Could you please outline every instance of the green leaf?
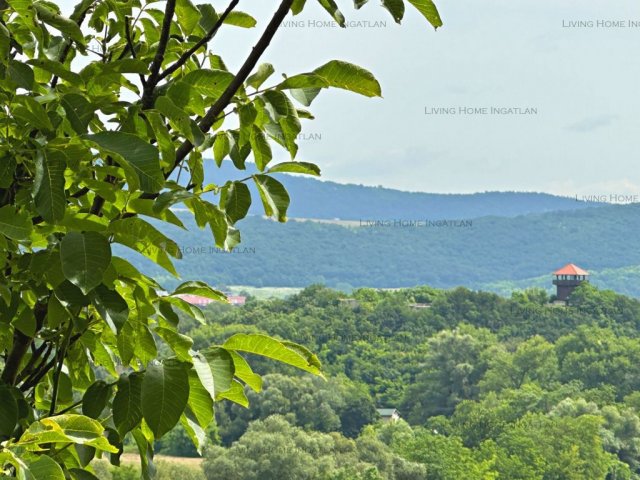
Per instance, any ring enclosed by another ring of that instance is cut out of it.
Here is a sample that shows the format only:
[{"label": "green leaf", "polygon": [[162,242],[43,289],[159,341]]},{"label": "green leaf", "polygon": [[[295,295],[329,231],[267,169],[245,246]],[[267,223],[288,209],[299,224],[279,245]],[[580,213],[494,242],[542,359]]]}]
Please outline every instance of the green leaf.
[{"label": "green leaf", "polygon": [[61,467],[50,457],[46,455],[40,455],[36,461],[29,464],[29,472],[36,480],[65,480],[65,476]]},{"label": "green leaf", "polygon": [[65,35],[81,45],[84,45],[84,37],[82,31],[76,22],[60,15],[48,7],[41,3],[36,2],[33,5],[41,21],[55,28]]},{"label": "green leaf", "polygon": [[320,92],[321,88],[302,88],[300,89],[291,89],[290,92],[293,98],[294,98],[304,106],[310,106],[313,101],[317,96]]},{"label": "green leaf", "polygon": [[73,480],[100,480],[100,479],[90,472],[77,468],[72,468],[68,470],[71,475]]},{"label": "green leaf", "polygon": [[193,370],[199,379],[199,381],[202,386],[208,393],[211,399],[215,398],[215,386],[213,374],[210,366],[205,356],[198,352],[191,352],[192,358]]},{"label": "green leaf", "polygon": [[320,170],[318,166],[314,164],[305,162],[284,162],[273,166],[265,173],[276,173],[280,172],[293,173],[297,173],[316,176],[320,176]]},{"label": "green leaf", "polygon": [[34,82],[34,72],[27,64],[14,60],[10,60],[6,72],[7,78],[17,85],[17,87],[27,90],[32,90]]},{"label": "green leaf", "polygon": [[5,437],[11,437],[12,434],[18,422],[18,404],[9,387],[5,385],[0,385],[0,438]]},{"label": "green leaf", "polygon": [[45,418],[31,424],[19,440],[18,444],[27,448],[38,450],[42,444],[66,444],[71,443],[90,446],[97,449],[117,454],[118,449],[111,445],[103,435],[104,427],[94,419],[81,415],[66,414]]},{"label": "green leaf", "polygon": [[435,29],[440,28],[443,24],[440,16],[436,6],[432,0],[408,0],[429,22]]},{"label": "green leaf", "polygon": [[188,375],[184,365],[178,362],[169,360],[162,364],[150,364],[147,368],[142,385],[142,407],[143,417],[153,433],[156,440],[160,438],[177,424],[187,404],[189,396],[189,388]]},{"label": "green leaf", "polygon": [[68,470],[71,475],[73,480],[100,480],[100,479],[90,472],[77,468],[72,468]]},{"label": "green leaf", "polygon": [[184,76],[182,81],[194,87],[198,93],[215,98],[219,98],[229,85],[235,76],[228,71],[220,70],[199,69],[191,72]]},{"label": "green leaf", "polygon": [[219,19],[219,17],[215,10],[213,6],[209,4],[201,4],[197,6],[199,10],[200,15],[199,24],[205,32],[209,32],[215,25]]},{"label": "green leaf", "polygon": [[310,355],[301,347],[295,344],[290,343],[286,344],[266,335],[258,334],[241,334],[232,335],[223,345],[225,349],[250,353],[263,356],[298,368],[316,375],[322,376],[320,368],[320,364],[316,356],[312,354]]},{"label": "green leaf", "polygon": [[275,87],[279,90],[288,89],[319,88],[325,88],[330,86],[329,82],[319,75],[314,73],[302,73],[287,78]]},{"label": "green leaf", "polygon": [[354,5],[356,9],[359,9],[367,3],[368,3],[368,0],[354,0]]},{"label": "green leaf", "polygon": [[345,17],[340,11],[337,5],[334,0],[317,0],[320,4],[334,19],[341,27],[345,28]]},{"label": "green leaf", "polygon": [[258,189],[263,205],[266,216],[275,218],[281,222],[286,222],[286,213],[290,203],[290,198],[284,186],[276,180],[266,175],[252,175]]},{"label": "green leaf", "polygon": [[231,388],[231,385],[235,370],[233,359],[229,351],[219,347],[211,347],[201,352],[208,362],[212,372],[214,380],[215,392],[216,395]]},{"label": "green leaf", "polygon": [[250,139],[252,129],[255,125],[257,116],[257,111],[253,104],[249,103],[239,108],[238,113],[240,124],[240,130],[238,142],[240,146],[246,145]]},{"label": "green leaf", "polygon": [[258,66],[257,71],[247,78],[247,84],[257,90],[275,71],[273,65],[269,63],[264,63]]},{"label": "green leaf", "polygon": [[251,28],[255,27],[257,23],[255,19],[250,15],[244,12],[238,11],[232,11],[226,18],[223,23],[244,28]]},{"label": "green leaf", "polygon": [[110,289],[103,285],[99,285],[95,290],[92,298],[93,303],[101,317],[105,320],[114,333],[118,333],[122,328],[129,317],[129,308],[125,299],[116,291]]},{"label": "green leaf", "polygon": [[153,457],[154,453],[153,448],[153,443],[152,439],[147,437],[141,427],[133,431],[132,433],[138,448],[142,473],[141,478],[143,480],[151,480],[155,479],[157,470],[153,462]]},{"label": "green leaf", "polygon": [[92,135],[84,135],[83,138],[95,143],[105,150],[122,158],[127,164],[131,166],[137,175],[140,184],[140,188],[145,192],[156,193],[160,191],[164,183],[164,177],[161,170],[159,160],[159,152],[157,148],[135,135],[122,132],[107,131]]},{"label": "green leaf", "polygon": [[11,156],[5,156],[2,158],[0,158],[0,188],[8,188],[12,184],[14,180],[14,176],[17,165],[15,159]]},{"label": "green leaf", "polygon": [[197,373],[193,369],[189,373],[189,382],[190,388],[188,406],[196,421],[200,427],[205,428],[210,424],[213,419],[214,412],[213,407],[213,397],[210,391],[204,387]]},{"label": "green leaf", "polygon": [[228,132],[218,132],[215,136],[214,145],[213,147],[214,159],[218,167],[220,167],[225,157],[230,154],[231,148],[231,140]]},{"label": "green leaf", "polygon": [[121,375],[117,384],[117,392],[113,401],[113,417],[114,423],[121,437],[124,438],[124,435],[138,426],[142,419],[142,374],[134,372],[134,373]]},{"label": "green leaf", "polygon": [[207,441],[207,434],[195,417],[195,416],[189,407],[181,417],[180,421],[185,431],[196,448],[199,455],[203,456],[203,448]]},{"label": "green leaf", "polygon": [[200,11],[188,0],[177,0],[176,5],[176,9],[177,19],[184,34],[186,35],[190,35],[198,24],[200,19]]},{"label": "green leaf", "polygon": [[94,116],[95,109],[92,105],[84,96],[73,93],[69,93],[62,96],[60,102],[66,114],[67,119],[76,133],[81,134],[86,134],[89,125]]},{"label": "green leaf", "polygon": [[154,330],[156,334],[162,338],[165,342],[174,352],[179,360],[190,362],[192,358],[190,352],[190,350],[193,344],[193,340],[189,337],[169,328],[161,327],[156,327]]},{"label": "green leaf", "polygon": [[65,227],[69,230],[92,231],[100,232],[101,231],[105,231],[109,225],[108,219],[89,213],[82,213],[71,211],[67,211],[64,218],[58,222],[58,224]]},{"label": "green leaf", "polygon": [[233,224],[244,218],[248,213],[251,203],[251,195],[248,186],[242,182],[234,181],[229,184],[223,191],[220,204]]},{"label": "green leaf", "polygon": [[196,146],[198,146],[202,144],[204,140],[204,135],[193,119],[182,109],[175,104],[172,99],[167,96],[161,96],[156,100],[155,105],[156,109],[168,118],[172,126],[188,139],[192,143]]},{"label": "green leaf", "polygon": [[36,210],[46,222],[53,223],[60,220],[64,217],[66,208],[65,185],[65,181],[64,172],[66,168],[66,160],[64,155],[58,151],[52,150],[37,156],[33,189]]},{"label": "green leaf", "polygon": [[112,221],[108,230],[114,234],[114,241],[122,244],[140,253],[153,261],[171,273],[177,276],[177,273],[169,257],[169,254],[175,258],[181,258],[181,253],[178,245],[146,221],[136,217],[131,217]]},{"label": "green leaf", "polygon": [[231,401],[240,405],[246,408],[249,406],[249,402],[244,392],[244,388],[241,383],[234,379],[229,390],[219,393],[216,399],[218,401],[224,399]]},{"label": "green leaf", "polygon": [[165,302],[171,304],[186,313],[200,323],[204,325],[206,323],[205,318],[201,310],[197,306],[193,305],[178,297],[166,296],[160,298],[160,302]]},{"label": "green leaf", "polygon": [[95,232],[69,232],[62,240],[60,248],[60,255],[62,263],[62,268],[65,278],[80,289],[85,295],[101,283],[105,272],[111,262],[111,248],[109,242],[102,234]]},{"label": "green leaf", "polygon": [[27,96],[19,96],[15,98],[15,103],[12,107],[12,114],[16,117],[33,127],[36,127],[45,131],[51,131],[54,129],[52,124],[46,111],[41,104],[37,102],[34,98]]},{"label": "green leaf", "polygon": [[235,370],[235,376],[244,382],[256,392],[260,392],[262,389],[262,379],[259,374],[254,373],[247,361],[235,351],[229,351],[233,359]]},{"label": "green leaf", "polygon": [[0,208],[0,234],[4,234],[5,236],[14,240],[26,240],[31,234],[33,227],[31,220],[28,213],[23,211],[19,212],[10,204]]},{"label": "green leaf", "polygon": [[98,419],[102,412],[105,408],[111,395],[112,387],[103,381],[99,380],[92,384],[86,391],[83,397],[82,410],[82,414],[91,418]]},{"label": "green leaf", "polygon": [[302,12],[306,3],[306,0],[294,0],[292,4],[291,9],[293,15],[297,15]]},{"label": "green leaf", "polygon": [[370,72],[356,65],[337,60],[333,60],[318,68],[313,72],[326,80],[329,86],[354,92],[368,97],[381,96],[381,89],[379,83]]},{"label": "green leaf", "polygon": [[14,327],[25,335],[31,337],[35,336],[37,327],[35,316],[32,310],[28,308],[24,308],[16,318],[11,322]]},{"label": "green leaf", "polygon": [[[33,66],[51,73],[59,77],[74,86],[79,86],[83,84],[81,76],[71,71],[60,62],[50,60],[46,58],[30,59],[27,63]],[[76,95],[75,93],[70,95]]]},{"label": "green leaf", "polygon": [[189,281],[179,285],[171,295],[174,296],[184,294],[198,295],[218,302],[229,303],[224,293],[214,289],[205,283],[200,281]]},{"label": "green leaf", "polygon": [[382,0],[382,4],[384,8],[388,10],[391,14],[393,18],[396,23],[400,24],[404,16],[405,8],[404,4],[404,0]]},{"label": "green leaf", "polygon": [[145,113],[147,119],[154,132],[162,157],[163,165],[171,167],[175,164],[175,148],[169,130],[158,111],[148,110]]},{"label": "green leaf", "polygon": [[250,138],[250,142],[257,168],[262,172],[272,158],[272,152],[268,141],[262,130],[255,125],[253,125],[251,131]]}]

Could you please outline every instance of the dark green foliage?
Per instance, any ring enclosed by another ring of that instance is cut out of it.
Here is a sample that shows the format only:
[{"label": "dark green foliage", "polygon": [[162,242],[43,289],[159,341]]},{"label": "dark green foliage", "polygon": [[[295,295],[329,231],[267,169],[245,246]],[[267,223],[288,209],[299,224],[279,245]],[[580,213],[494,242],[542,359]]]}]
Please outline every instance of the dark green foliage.
[{"label": "dark green foliage", "polygon": [[[640,204],[525,215],[514,218],[486,217],[473,219],[470,226],[426,227],[361,226],[358,220],[350,226],[313,222],[291,221],[283,226],[255,216],[241,220],[243,243],[231,254],[209,247],[208,238],[182,213],[176,212],[190,231],[167,226],[164,230],[177,240],[184,257],[175,265],[185,279],[205,279],[212,284],[263,286],[302,287],[315,283],[338,286],[393,288],[426,284],[442,288],[464,286],[483,289],[486,284],[501,292],[519,280],[537,278],[515,284],[522,289],[532,286],[551,288],[551,272],[570,261],[594,273],[593,283],[603,287],[620,289],[621,293],[640,297],[638,267],[620,268],[640,264],[640,251],[630,239],[640,230]],[[136,259],[135,263],[169,285],[176,282],[159,268]],[[424,215],[416,219],[399,212],[397,219],[425,221]]]}]

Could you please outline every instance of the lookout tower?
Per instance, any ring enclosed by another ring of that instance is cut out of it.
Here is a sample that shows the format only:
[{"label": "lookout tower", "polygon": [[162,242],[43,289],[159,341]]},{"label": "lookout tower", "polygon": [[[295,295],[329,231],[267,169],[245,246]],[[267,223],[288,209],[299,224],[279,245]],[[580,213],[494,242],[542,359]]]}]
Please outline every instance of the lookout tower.
[{"label": "lookout tower", "polygon": [[577,287],[584,282],[588,281],[589,272],[588,272],[573,264],[568,264],[553,273],[553,284],[557,286],[557,300],[562,301],[566,301],[573,291]]}]

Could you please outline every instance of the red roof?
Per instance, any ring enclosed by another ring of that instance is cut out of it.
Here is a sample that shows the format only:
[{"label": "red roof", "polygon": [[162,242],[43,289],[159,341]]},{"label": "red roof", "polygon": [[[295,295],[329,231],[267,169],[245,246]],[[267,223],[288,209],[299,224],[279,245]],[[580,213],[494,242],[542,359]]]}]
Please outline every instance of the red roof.
[{"label": "red roof", "polygon": [[568,264],[553,273],[555,275],[589,275],[588,272],[573,264]]},{"label": "red roof", "polygon": [[214,302],[214,300],[204,297],[196,295],[186,294],[180,294],[176,296],[189,303],[193,305],[201,306],[205,306],[210,304]]}]

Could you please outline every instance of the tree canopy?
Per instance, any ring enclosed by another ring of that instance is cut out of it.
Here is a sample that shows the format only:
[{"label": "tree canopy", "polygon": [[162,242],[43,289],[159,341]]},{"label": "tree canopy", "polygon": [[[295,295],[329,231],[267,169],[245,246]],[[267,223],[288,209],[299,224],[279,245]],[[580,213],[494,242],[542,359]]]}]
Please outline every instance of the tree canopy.
[{"label": "tree canopy", "polygon": [[[26,479],[92,479],[91,460],[105,453],[117,465],[124,440],[133,438],[140,452],[143,478],[153,477],[153,444],[180,422],[199,447],[213,418],[213,401],[229,400],[246,406],[245,385],[259,392],[262,381],[245,360],[245,353],[268,357],[321,376],[319,359],[303,346],[257,334],[238,334],[195,350],[191,339],[178,331],[178,310],[202,323],[203,313],[180,297],[191,293],[225,303],[225,296],[201,281],[188,281],[167,293],[155,279],[145,275],[112,250],[116,243],[146,257],[173,276],[181,252],[178,245],[148,220],[184,227],[171,208],[179,204],[189,210],[198,227],[210,229],[215,246],[229,250],[241,241],[236,223],[245,217],[252,201],[247,182],[253,182],[266,215],[284,223],[291,198],[276,177],[282,171],[318,176],[320,169],[314,164],[296,161],[297,140],[303,121],[314,118],[307,108],[322,89],[339,88],[368,97],[381,96],[380,85],[367,69],[334,59],[312,70],[274,80],[275,66],[258,62],[286,16],[304,10],[305,0],[282,0],[236,73],[209,46],[223,28],[256,28],[257,19],[237,9],[240,0],[232,0],[224,10],[189,1],[81,0],[67,17],[53,1],[0,0],[0,268],[0,350],[2,357],[0,420],[0,470],[6,475]],[[240,171],[252,159],[259,171],[242,180],[205,185],[204,168],[214,168],[228,157]],[[431,0],[407,0],[436,28],[442,23]],[[346,19],[332,0],[320,0],[320,5],[343,27]],[[383,2],[398,23],[404,15],[404,1]],[[272,145],[289,153],[290,160],[273,165]]]}]

